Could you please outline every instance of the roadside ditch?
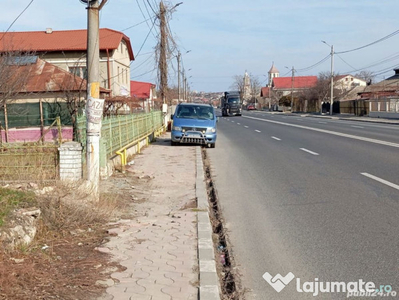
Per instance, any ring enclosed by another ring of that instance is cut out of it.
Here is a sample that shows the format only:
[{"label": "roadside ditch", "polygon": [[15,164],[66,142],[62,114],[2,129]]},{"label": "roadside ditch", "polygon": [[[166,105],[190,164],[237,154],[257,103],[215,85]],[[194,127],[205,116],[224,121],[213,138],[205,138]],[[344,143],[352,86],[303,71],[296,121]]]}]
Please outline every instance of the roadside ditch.
[{"label": "roadside ditch", "polygon": [[230,243],[229,242],[227,231],[223,225],[224,222],[216,190],[211,171],[210,160],[208,159],[206,149],[202,147],[202,153],[208,198],[210,210],[210,217],[212,226],[213,238],[213,242],[215,253],[216,268],[218,274],[221,291],[221,300],[245,300],[244,290],[241,285],[239,272],[234,260]]}]

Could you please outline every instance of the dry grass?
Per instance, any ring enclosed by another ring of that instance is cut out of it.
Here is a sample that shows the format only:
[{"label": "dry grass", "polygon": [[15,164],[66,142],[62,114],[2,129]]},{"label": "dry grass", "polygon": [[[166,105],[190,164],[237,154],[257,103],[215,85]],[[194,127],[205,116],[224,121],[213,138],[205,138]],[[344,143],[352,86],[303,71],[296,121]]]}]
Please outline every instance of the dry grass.
[{"label": "dry grass", "polygon": [[63,186],[57,186],[54,194],[38,197],[35,203],[41,210],[42,214],[34,242],[28,246],[20,247],[14,251],[10,252],[4,250],[0,251],[0,299],[96,299],[104,292],[104,288],[96,284],[96,280],[102,280],[108,277],[107,271],[110,267],[117,268],[121,267],[109,262],[107,255],[95,250],[95,248],[103,244],[108,237],[106,224],[119,214],[124,205],[116,196],[109,195],[100,198],[99,202],[92,202],[85,200],[84,196],[76,192],[79,189]]}]

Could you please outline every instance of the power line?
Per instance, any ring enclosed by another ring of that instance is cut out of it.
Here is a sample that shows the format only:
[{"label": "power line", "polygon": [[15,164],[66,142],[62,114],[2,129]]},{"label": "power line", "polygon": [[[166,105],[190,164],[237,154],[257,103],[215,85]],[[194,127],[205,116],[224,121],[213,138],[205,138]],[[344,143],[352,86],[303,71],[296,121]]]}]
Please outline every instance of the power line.
[{"label": "power line", "polygon": [[342,60],[342,61],[356,72],[357,70],[357,69],[344,60],[341,56],[336,53],[339,59]]},{"label": "power line", "polygon": [[[133,72],[133,70],[137,70],[139,68],[147,62],[152,58],[153,58],[153,56],[149,56],[148,58],[143,61],[143,62],[131,69]],[[154,54],[153,52],[152,54]]]},{"label": "power line", "polygon": [[156,21],[156,18],[154,18],[152,26],[150,29],[150,30],[147,35],[140,48],[136,55],[136,57],[139,56],[139,52],[140,53],[148,38],[151,33]]},{"label": "power line", "polygon": [[151,17],[141,22],[126,28],[121,30],[121,31],[125,31],[135,27],[144,23],[145,23],[150,20],[153,19],[154,16]]},{"label": "power line", "polygon": [[338,54],[342,54],[351,52],[366,48],[367,47],[371,46],[378,43],[388,39],[398,34],[399,32],[399,30],[397,30],[388,35],[373,42],[360,47],[349,50],[338,52],[335,53]]},{"label": "power line", "polygon": [[4,38],[5,34],[6,33],[10,30],[13,25],[20,17],[29,7],[33,2],[35,0],[31,0],[29,3],[23,10],[14,20],[3,34],[3,35],[0,40],[0,41]]},{"label": "power line", "polygon": [[[138,0],[136,0],[136,2],[143,17],[146,21],[148,27],[150,28],[152,27],[148,24],[147,19],[142,9]],[[157,39],[156,35],[153,33],[154,38]],[[151,31],[152,33],[152,30]]]},{"label": "power line", "polygon": [[305,68],[295,70],[298,72],[304,72],[312,69],[320,64],[324,62],[328,59],[330,58],[331,54],[328,54],[327,56],[318,62],[310,66]]},{"label": "power line", "polygon": [[[147,0],[147,2],[149,5],[154,14],[158,14],[157,13],[153,8],[150,2],[148,1],[150,0]],[[144,1],[145,0],[143,0],[143,1]]]},{"label": "power line", "polygon": [[390,72],[394,69],[398,67],[398,65],[393,65],[395,66],[392,66],[388,68],[383,69],[379,71],[376,72],[378,73],[372,73],[376,76],[378,76],[388,72]]},{"label": "power line", "polygon": [[141,77],[152,72],[156,70],[157,68],[156,67],[151,70],[147,72],[143,73],[142,74],[131,77],[132,78],[136,78]]}]

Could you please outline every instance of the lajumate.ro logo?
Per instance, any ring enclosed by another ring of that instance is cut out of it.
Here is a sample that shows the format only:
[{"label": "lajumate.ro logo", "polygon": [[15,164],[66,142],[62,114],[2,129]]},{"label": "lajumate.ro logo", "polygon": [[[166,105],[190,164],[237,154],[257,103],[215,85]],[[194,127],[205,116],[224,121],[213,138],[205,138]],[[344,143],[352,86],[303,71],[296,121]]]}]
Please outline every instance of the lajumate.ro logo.
[{"label": "lajumate.ro logo", "polygon": [[[391,285],[377,285],[373,282],[367,282],[362,279],[351,282],[323,282],[316,278],[312,281],[308,282],[308,281],[302,283],[300,278],[296,278],[296,290],[300,293],[310,293],[314,296],[317,296],[323,293],[346,293],[347,298],[356,297],[396,297],[397,292],[393,290]],[[285,276],[278,274],[273,277],[270,273],[266,272],[262,277],[273,287],[276,292],[280,292],[296,277],[291,271]]]}]

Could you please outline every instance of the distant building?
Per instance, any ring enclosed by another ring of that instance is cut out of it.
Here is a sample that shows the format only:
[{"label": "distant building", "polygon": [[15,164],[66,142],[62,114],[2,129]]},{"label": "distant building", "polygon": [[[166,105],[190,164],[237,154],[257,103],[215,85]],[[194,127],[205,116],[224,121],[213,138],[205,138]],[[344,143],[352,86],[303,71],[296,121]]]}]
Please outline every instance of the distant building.
[{"label": "distant building", "polygon": [[273,79],[272,90],[282,92],[282,95],[285,96],[292,93],[296,93],[301,91],[315,87],[318,79],[317,76],[296,76],[292,77],[281,77],[275,78]]},{"label": "distant building", "polygon": [[360,100],[365,100],[368,104],[368,108],[367,106],[369,116],[374,117],[395,118],[399,118],[399,69],[394,69],[395,74],[392,76],[378,83],[366,86],[363,90],[358,93]]},{"label": "distant building", "polygon": [[[53,31],[50,27],[46,30],[40,31],[10,32],[0,33],[0,53],[11,52],[31,52],[37,55],[42,59],[76,75],[82,78],[87,76],[86,64],[87,42],[87,30],[73,30]],[[133,50],[129,38],[121,32],[106,28],[101,28],[99,32],[100,38],[99,42],[100,52],[100,86],[105,89],[110,90],[112,96],[130,96],[130,62],[134,60]]]},{"label": "distant building", "polygon": [[361,86],[366,86],[367,82],[364,80],[355,77],[351,75],[339,75],[334,77],[334,88],[339,90],[342,92],[348,91],[356,87]]},{"label": "distant building", "polygon": [[274,66],[274,62],[273,62],[271,67],[268,73],[268,85],[266,86],[271,87],[272,87],[273,83],[273,79],[277,77],[279,77],[280,74],[278,69]]},{"label": "distant building", "polygon": [[155,108],[155,104],[154,106],[156,99],[157,101],[156,90],[156,85],[152,83],[135,81],[131,81],[130,84],[130,92],[131,96],[133,99],[137,99],[140,103],[143,109],[148,112]]},{"label": "distant building", "polygon": [[[262,87],[260,95],[268,105],[269,109],[283,109],[279,103],[281,98],[293,94],[296,98],[299,94],[303,94],[307,90],[313,88],[316,86],[318,80],[317,76],[300,76],[280,77],[280,73],[273,63],[268,73],[268,83],[266,87]],[[305,109],[306,111],[306,104]]]},{"label": "distant building", "polygon": [[248,71],[245,71],[243,83],[243,94],[242,96],[244,101],[250,100],[251,96],[251,84],[250,77],[247,72]]}]

